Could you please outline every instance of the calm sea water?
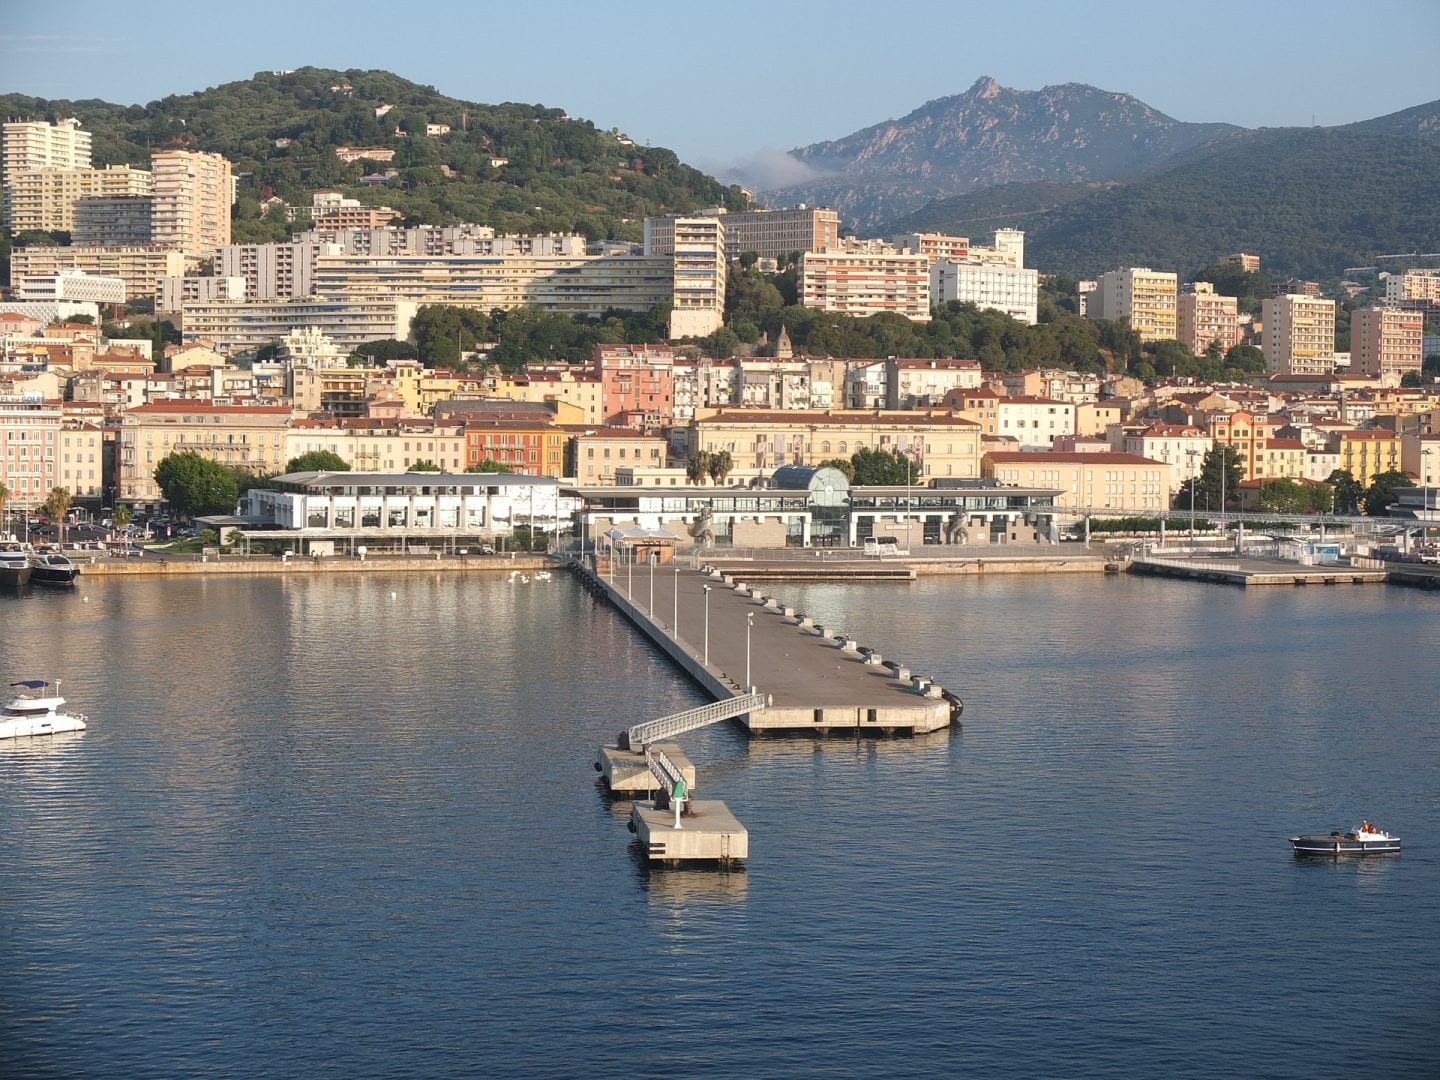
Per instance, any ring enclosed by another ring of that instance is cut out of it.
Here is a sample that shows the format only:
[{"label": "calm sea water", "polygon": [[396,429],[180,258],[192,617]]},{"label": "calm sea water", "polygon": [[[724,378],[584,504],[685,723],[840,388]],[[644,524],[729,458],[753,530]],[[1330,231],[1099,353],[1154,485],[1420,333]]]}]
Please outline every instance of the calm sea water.
[{"label": "calm sea water", "polygon": [[[475,577],[391,575],[360,578],[83,581],[77,593],[0,597],[0,654],[9,677],[64,677],[64,695],[93,718],[83,735],[0,747],[0,1074],[8,1076],[913,1076],[1433,1077],[1440,1074],[1440,752],[1435,715],[1438,600],[1385,587],[1248,590],[1137,579],[930,579],[908,585],[780,586],[784,599],[962,693],[965,730],[908,741],[749,739],[727,726],[685,737],[705,796],[724,798],[751,831],[751,859],[744,873],[646,872],[628,852],[624,810],[594,790],[593,748],[623,727],[703,700],[617,618],[566,578],[523,586]],[[1355,823],[1364,815],[1405,837],[1401,857],[1302,861],[1289,854],[1287,835]]]}]

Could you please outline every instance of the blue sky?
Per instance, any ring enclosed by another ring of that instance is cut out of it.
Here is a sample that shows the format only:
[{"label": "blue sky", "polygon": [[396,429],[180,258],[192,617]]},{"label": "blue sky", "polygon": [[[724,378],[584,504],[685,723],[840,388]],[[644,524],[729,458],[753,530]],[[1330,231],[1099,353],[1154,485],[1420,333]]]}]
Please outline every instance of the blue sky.
[{"label": "blue sky", "polygon": [[257,70],[300,67],[383,68],[469,101],[537,101],[678,152],[684,159],[712,169],[762,153],[841,136],[969,87],[981,74],[1022,90],[1073,80],[1131,94],[1178,119],[1258,126],[1334,124],[1364,119],[1440,98],[1440,0],[1393,0],[1382,6],[1316,0],[1302,5],[1263,0],[1168,3],[1013,0],[912,0],[908,3],[732,0],[714,5],[611,0],[320,3],[261,0],[227,5],[159,0],[0,0],[0,92],[139,103],[247,77]]}]

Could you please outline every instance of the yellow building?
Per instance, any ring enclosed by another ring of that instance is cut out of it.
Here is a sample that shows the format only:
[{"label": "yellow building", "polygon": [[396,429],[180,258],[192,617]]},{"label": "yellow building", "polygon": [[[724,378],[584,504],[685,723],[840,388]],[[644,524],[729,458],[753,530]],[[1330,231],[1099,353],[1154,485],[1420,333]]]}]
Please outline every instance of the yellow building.
[{"label": "yellow building", "polygon": [[163,498],[153,476],[162,459],[175,452],[192,451],[221,464],[245,469],[256,474],[280,473],[287,459],[286,432],[293,411],[287,406],[263,405],[247,406],[217,405],[196,401],[159,401],[128,409],[121,418],[117,442],[117,498],[124,502],[155,503]]},{"label": "yellow building", "polygon": [[217,154],[191,151],[169,150],[152,154],[153,192],[152,215],[152,238],[155,243],[178,249],[196,259],[215,257],[219,247],[230,244],[233,194],[231,162]]},{"label": "yellow building", "polygon": [[756,470],[765,474],[783,465],[816,465],[834,458],[849,458],[861,449],[896,451],[914,459],[921,482],[947,477],[974,478],[979,477],[981,426],[948,410],[904,411],[867,410],[781,411],[736,408],[700,409],[691,428],[690,450],[729,451],[737,471]]},{"label": "yellow building", "polygon": [[617,469],[659,469],[665,466],[667,458],[667,442],[661,436],[647,435],[630,428],[605,427],[595,430],[587,430],[575,434],[571,442],[571,462],[566,474],[576,478],[579,486],[609,486],[618,484]]},{"label": "yellow building", "polygon": [[451,473],[462,472],[466,466],[466,445],[463,425],[458,423],[438,423],[425,419],[406,419],[402,420],[363,418],[341,419],[294,419],[286,431],[284,463],[308,453],[326,451],[336,454],[357,472],[405,472],[415,464],[428,461]]},{"label": "yellow building", "polygon": [[72,418],[67,416],[62,424],[60,440],[59,486],[63,487],[77,500],[101,499],[104,492],[103,442],[105,438],[100,423],[88,419]]},{"label": "yellow building", "polygon": [[1099,275],[1095,289],[1088,296],[1086,314],[1087,318],[1126,319],[1143,342],[1176,339],[1178,331],[1178,277],[1176,273],[1155,271],[1148,268],[1126,268]]},{"label": "yellow building", "polygon": [[75,204],[82,198],[100,196],[145,196],[151,193],[151,173],[128,166],[116,165],[101,169],[37,169],[14,173],[7,183],[6,194],[12,231],[16,234],[27,231],[73,231],[75,227]]},{"label": "yellow building", "polygon": [[1241,466],[1244,480],[1263,478],[1263,470],[1272,430],[1267,416],[1241,409],[1228,413],[1217,413],[1208,418],[1209,433],[1215,445],[1228,445],[1237,451],[1238,462]]},{"label": "yellow building", "polygon": [[1057,507],[1111,510],[1117,512],[1140,512],[1164,509],[1169,506],[1173,472],[1172,465],[1132,454],[992,451],[984,456],[983,473],[1007,485],[1029,488],[1054,488],[1060,491],[1054,503]]},{"label": "yellow building", "polygon": [[1394,432],[1384,429],[1357,429],[1335,433],[1334,448],[1338,456],[1339,468],[1348,471],[1357,483],[1368,488],[1379,474],[1401,469],[1401,440]]},{"label": "yellow building", "polygon": [[125,283],[126,300],[154,298],[159,277],[183,276],[187,260],[182,252],[151,244],[123,247],[68,247],[32,245],[14,249],[11,256],[11,281],[29,277],[54,275],[67,270],[77,270],[87,274],[121,278]]}]

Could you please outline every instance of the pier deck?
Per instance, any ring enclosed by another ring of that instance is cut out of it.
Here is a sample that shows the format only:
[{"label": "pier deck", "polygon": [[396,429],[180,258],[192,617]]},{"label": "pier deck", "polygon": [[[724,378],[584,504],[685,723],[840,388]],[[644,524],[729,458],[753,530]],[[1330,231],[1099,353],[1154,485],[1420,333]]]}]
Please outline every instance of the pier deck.
[{"label": "pier deck", "polygon": [[1137,574],[1171,577],[1210,583],[1234,584],[1242,587],[1282,585],[1286,586],[1358,584],[1384,584],[1387,579],[1387,570],[1347,566],[1333,563],[1308,565],[1294,562],[1248,557],[1236,557],[1188,559],[1182,556],[1136,558],[1130,565],[1129,572]]},{"label": "pier deck", "polygon": [[841,636],[842,628],[817,626],[784,606],[782,598],[760,598],[734,580],[672,565],[655,567],[618,567],[613,577],[591,579],[633,622],[718,699],[738,694],[751,684],[767,696],[767,707],[741,719],[752,733],[771,731],[921,733],[944,728],[952,722],[952,705],[941,688],[922,679],[918,684],[905,667],[886,667],[879,656],[860,651],[866,645],[879,649],[884,643],[855,641]]},{"label": "pier deck", "polygon": [[748,832],[720,800],[692,800],[689,812],[682,817],[681,829],[674,829],[674,811],[656,809],[653,803],[638,801],[632,805],[630,822],[646,858],[651,862],[669,863],[692,862],[713,862],[728,864],[748,858]]}]

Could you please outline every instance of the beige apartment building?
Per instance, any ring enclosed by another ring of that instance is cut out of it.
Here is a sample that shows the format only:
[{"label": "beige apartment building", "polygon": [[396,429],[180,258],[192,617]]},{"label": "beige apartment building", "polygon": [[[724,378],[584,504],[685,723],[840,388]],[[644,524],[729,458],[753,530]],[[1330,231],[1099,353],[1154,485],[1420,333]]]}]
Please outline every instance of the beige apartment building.
[{"label": "beige apartment building", "polygon": [[1259,272],[1261,264],[1261,257],[1255,254],[1243,253],[1234,253],[1222,257],[1217,261],[1223,265],[1231,265],[1238,266],[1244,273]]},{"label": "beige apartment building", "polygon": [[1100,275],[1093,291],[1088,294],[1085,317],[1096,319],[1125,319],[1138,334],[1142,342],[1175,339],[1178,333],[1177,312],[1178,277],[1175,273],[1154,271],[1149,268],[1124,268]]},{"label": "beige apartment building", "polygon": [[802,305],[840,314],[861,317],[887,312],[898,314],[917,322],[927,322],[930,318],[930,267],[926,256],[890,252],[864,253],[828,251],[804,253],[801,258],[799,272],[799,300]]},{"label": "beige apartment building", "polygon": [[667,440],[660,436],[646,435],[629,428],[605,427],[576,433],[571,441],[565,475],[575,477],[579,486],[614,486],[619,482],[618,470],[648,469],[653,470],[665,468],[667,458]]},{"label": "beige apartment building", "polygon": [[28,277],[49,276],[68,270],[77,270],[87,274],[121,278],[125,283],[126,300],[153,297],[160,277],[184,275],[186,264],[184,253],[155,245],[120,247],[59,247],[33,245],[14,249],[11,259],[11,277],[13,282]]},{"label": "beige apartment building", "polygon": [[723,325],[727,274],[726,229],[723,218],[691,217],[675,218],[673,225],[673,279],[669,333],[671,339],[708,336]]},{"label": "beige apartment building", "polygon": [[66,417],[61,426],[58,486],[65,488],[75,500],[100,500],[104,494],[104,437],[101,425],[88,419]]},{"label": "beige apartment building", "polygon": [[[753,252],[762,258],[782,259],[795,252],[817,252],[839,243],[839,215],[833,208],[802,208],[730,212],[717,208],[700,211],[688,218],[704,217],[722,220],[724,228],[724,254],[727,259],[733,259],[745,252]],[[677,215],[645,218],[645,251],[647,255],[665,255],[674,253]]]},{"label": "beige apartment building", "polygon": [[1385,282],[1385,298],[1388,303],[1398,303],[1409,302],[1432,304],[1440,303],[1440,269],[1431,268],[1407,269],[1403,273],[1387,275]]},{"label": "beige apartment building", "polygon": [[1196,426],[1156,423],[1124,436],[1123,452],[1147,459],[1164,462],[1172,466],[1172,480],[1180,486],[1201,475],[1205,456],[1214,446],[1213,440]]},{"label": "beige apartment building", "polygon": [[152,504],[163,498],[153,476],[160,462],[171,453],[190,451],[216,462],[261,474],[281,472],[286,461],[286,432],[292,413],[290,406],[262,405],[247,406],[217,405],[199,401],[158,401],[132,408],[120,418],[116,457],[117,498],[122,501]]},{"label": "beige apartment building", "polygon": [[461,423],[439,423],[426,419],[383,420],[370,418],[348,419],[299,419],[291,420],[284,434],[284,463],[309,453],[325,451],[336,454],[358,472],[405,472],[415,464],[428,461],[451,473],[462,473],[467,466],[465,425]]},{"label": "beige apartment building", "polygon": [[144,197],[151,193],[151,173],[124,165],[114,165],[103,169],[81,168],[72,169],[50,168],[28,170],[15,173],[6,181],[6,203],[10,228],[16,233],[27,231],[73,231],[76,223],[75,206],[81,199],[95,197]]},{"label": "beige apartment building", "polygon": [[348,352],[368,340],[407,340],[418,305],[412,301],[378,297],[371,299],[343,300],[310,299],[287,302],[234,302],[214,301],[183,302],[181,310],[182,336],[187,343],[206,339],[225,355],[252,352],[267,344],[280,341],[295,330],[315,327]]},{"label": "beige apartment building", "polygon": [[1029,488],[1052,488],[1060,490],[1054,504],[1061,508],[1085,508],[1117,512],[1146,512],[1168,508],[1174,484],[1173,467],[1169,464],[1126,453],[1088,453],[990,451],[984,456],[983,473],[1007,485]]},{"label": "beige apartment building", "polygon": [[1177,337],[1194,355],[1204,354],[1212,342],[1217,343],[1224,353],[1240,342],[1240,334],[1237,298],[1217,294],[1210,282],[1192,282],[1184,286],[1177,298]]},{"label": "beige apartment building", "polygon": [[1420,311],[1389,307],[1369,307],[1354,310],[1351,315],[1351,372],[1380,377],[1391,375],[1402,377],[1407,372],[1420,373],[1423,365],[1424,316]]},{"label": "beige apartment building", "polygon": [[914,459],[922,482],[941,477],[978,478],[979,472],[981,426],[948,410],[900,411],[872,410],[782,411],[723,408],[698,411],[690,430],[689,450],[729,451],[737,470],[754,470],[766,474],[783,465],[816,465],[833,458],[848,458],[861,449],[896,451]]},{"label": "beige apartment building", "polygon": [[16,121],[4,123],[0,130],[0,180],[8,184],[17,173],[37,169],[88,169],[91,165],[92,133],[81,129],[79,119],[67,118],[52,124],[45,121]]},{"label": "beige apartment building", "polygon": [[170,150],[152,154],[153,195],[152,214],[152,239],[157,244],[177,248],[193,259],[212,258],[221,246],[230,244],[231,236],[231,208],[233,201],[232,168],[228,160],[217,154],[192,151]]},{"label": "beige apartment building", "polygon": [[1275,374],[1308,375],[1329,375],[1335,370],[1335,332],[1336,306],[1334,301],[1295,293],[1289,293],[1263,302],[1264,350],[1268,372]]}]

